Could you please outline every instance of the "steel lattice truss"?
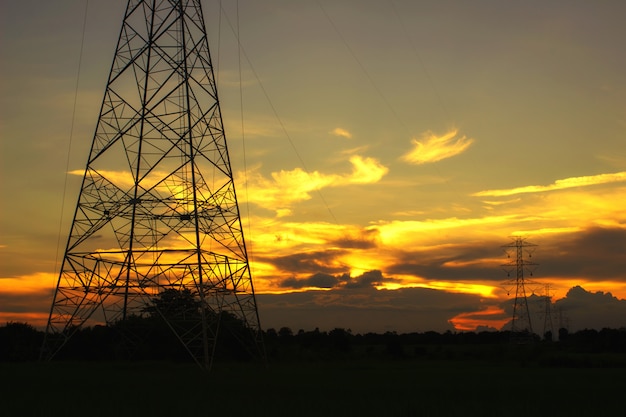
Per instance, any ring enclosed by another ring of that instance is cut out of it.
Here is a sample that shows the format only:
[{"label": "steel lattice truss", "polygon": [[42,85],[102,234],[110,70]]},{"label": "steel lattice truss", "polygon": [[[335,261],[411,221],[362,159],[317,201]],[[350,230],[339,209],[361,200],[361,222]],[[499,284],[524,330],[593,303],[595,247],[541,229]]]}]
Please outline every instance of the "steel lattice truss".
[{"label": "steel lattice truss", "polygon": [[200,306],[201,319],[197,325],[180,329],[170,316],[168,324],[198,362],[206,362],[217,337],[220,313],[228,312],[244,322],[253,333],[260,335],[258,315],[210,54],[200,0],[129,0],[95,133],[48,323],[47,350],[51,356],[62,346],[76,328],[95,322],[113,323],[143,312],[154,296],[168,290],[189,291]]}]

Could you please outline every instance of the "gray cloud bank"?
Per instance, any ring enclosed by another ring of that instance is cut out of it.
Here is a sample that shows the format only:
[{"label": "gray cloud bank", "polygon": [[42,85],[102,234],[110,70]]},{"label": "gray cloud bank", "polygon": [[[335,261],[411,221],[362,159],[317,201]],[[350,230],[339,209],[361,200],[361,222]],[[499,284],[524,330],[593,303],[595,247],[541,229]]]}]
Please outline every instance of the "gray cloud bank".
[{"label": "gray cloud bank", "polygon": [[[346,276],[333,277],[319,273],[303,280],[285,280],[282,285],[300,288],[322,283],[327,290],[314,290],[282,294],[261,294],[257,297],[263,328],[291,327],[294,331],[301,329],[311,330],[317,327],[321,330],[331,330],[336,327],[350,329],[356,333],[395,331],[400,333],[413,332],[455,330],[449,320],[462,313],[479,315],[490,307],[501,308],[505,313],[493,316],[493,319],[506,319],[512,316],[512,299],[502,303],[481,298],[477,295],[461,294],[422,288],[406,288],[394,290],[376,290],[372,285],[384,279],[379,271],[371,271],[356,279],[352,287],[346,284]],[[565,297],[550,303],[550,309],[553,330],[557,331],[561,326],[573,331],[589,328],[601,329],[605,327],[614,328],[626,327],[626,300],[619,299],[608,293],[600,292],[592,293],[579,286],[569,290]],[[540,334],[551,328],[544,328],[546,311],[544,299],[532,294],[528,299],[534,331]],[[496,329],[492,326],[483,326],[477,330]]]},{"label": "gray cloud bank", "polygon": [[[449,320],[462,313],[478,316],[490,307],[500,308],[505,312],[493,319],[509,318],[512,312],[512,300],[501,303],[469,294],[461,294],[423,288],[405,288],[394,290],[377,290],[374,285],[385,279],[379,271],[370,271],[350,285],[346,283],[346,276],[333,277],[319,274],[303,281],[308,285],[315,284],[324,285],[331,289],[312,290],[282,294],[256,294],[263,329],[289,327],[294,331],[319,329],[328,331],[337,328],[350,329],[356,333],[395,331],[401,333],[433,331],[442,332],[455,330]],[[605,292],[589,292],[579,286],[570,289],[564,298],[557,300],[551,304],[552,318],[555,332],[561,325],[574,332],[583,329],[626,328],[626,301]],[[31,313],[48,314],[52,296],[48,290],[34,293],[15,295],[0,292],[0,313]],[[545,304],[539,296],[533,295],[528,298],[534,332],[543,333]],[[496,330],[492,325],[477,330]]]}]

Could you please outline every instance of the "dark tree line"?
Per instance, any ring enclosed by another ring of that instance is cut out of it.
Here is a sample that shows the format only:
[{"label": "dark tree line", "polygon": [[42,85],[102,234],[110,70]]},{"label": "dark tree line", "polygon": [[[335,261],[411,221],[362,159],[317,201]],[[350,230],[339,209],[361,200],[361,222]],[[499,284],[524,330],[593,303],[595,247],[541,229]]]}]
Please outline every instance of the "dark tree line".
[{"label": "dark tree line", "polygon": [[[522,338],[507,331],[493,332],[433,332],[398,334],[394,332],[355,334],[349,329],[337,328],[327,332],[316,329],[312,331],[299,330],[295,332],[286,326],[278,330],[270,328],[263,333],[265,351],[270,361],[300,361],[362,359],[478,359],[491,360],[519,353],[518,340],[524,340],[526,352],[550,353],[556,364],[568,365],[561,360],[569,354],[619,354],[626,366],[626,329],[583,330],[573,333],[561,328],[556,343],[549,333],[542,340],[536,335],[528,335]],[[147,304],[141,313],[112,324],[72,329],[72,336],[54,358],[62,360],[149,360],[191,361],[191,354],[177,336],[194,331],[202,320],[208,324],[210,333],[215,334],[220,326],[214,353],[214,360],[240,361],[253,359],[255,353],[244,341],[252,332],[241,320],[227,312],[202,311],[201,304],[189,290],[172,290],[161,292]],[[28,324],[12,322],[0,327],[0,361],[31,361],[39,358],[45,334]]]},{"label": "dark tree line", "polygon": [[[626,366],[626,329],[583,330],[571,333],[561,328],[558,342],[537,338],[527,346],[521,347],[511,343],[511,335],[509,331],[489,332],[430,332],[398,334],[394,332],[355,334],[348,329],[337,328],[330,331],[313,330],[293,332],[288,326],[277,330],[272,328],[265,330],[263,338],[269,361],[302,361],[363,359],[386,360],[461,360],[465,359],[486,360],[509,359],[523,348],[527,354],[535,355],[538,361],[546,365],[558,366],[611,365]],[[148,314],[142,317],[136,316],[110,326],[96,326],[79,329],[55,358],[61,360],[150,360],[191,361],[190,356],[178,339],[156,314]],[[0,327],[0,361],[32,361],[38,359],[44,336],[43,332],[25,323],[12,322]],[[232,332],[224,332],[220,335],[216,360],[249,360],[250,356]],[[235,317],[228,317],[230,327],[243,326]]]},{"label": "dark tree line", "polygon": [[324,359],[391,359],[395,360],[410,359],[475,359],[482,360],[513,359],[522,352],[526,355],[532,355],[548,364],[556,357],[560,356],[590,354],[614,354],[621,358],[622,364],[626,367],[626,329],[582,330],[571,334],[564,329],[559,332],[560,341],[553,342],[549,334],[542,340],[536,335],[526,339],[523,344],[518,343],[519,338],[507,331],[459,332],[451,332],[439,333],[434,331],[398,334],[394,332],[354,334],[349,330],[337,328],[328,332],[300,330],[294,333],[290,328],[285,327],[278,330],[268,329],[265,333],[265,342],[270,359],[281,360]]},{"label": "dark tree line", "polygon": [[[227,360],[250,360],[257,352],[245,345],[246,339],[251,339],[252,331],[239,319],[229,312],[213,312],[208,309],[202,310],[201,304],[193,295],[190,290],[179,290],[171,289],[163,292],[151,300],[139,315],[133,315],[112,324],[68,329],[69,339],[54,356],[55,359],[66,360],[154,360],[189,361],[192,357],[189,350],[202,349],[201,337],[192,337],[200,333],[199,326],[203,319],[208,328],[209,338],[218,333],[217,342],[214,348],[215,356]],[[14,361],[35,360],[39,358],[44,341],[44,332],[38,330],[26,323],[7,323],[4,327],[0,327],[0,361]],[[190,340],[185,339],[184,345],[179,335],[185,335]]]}]

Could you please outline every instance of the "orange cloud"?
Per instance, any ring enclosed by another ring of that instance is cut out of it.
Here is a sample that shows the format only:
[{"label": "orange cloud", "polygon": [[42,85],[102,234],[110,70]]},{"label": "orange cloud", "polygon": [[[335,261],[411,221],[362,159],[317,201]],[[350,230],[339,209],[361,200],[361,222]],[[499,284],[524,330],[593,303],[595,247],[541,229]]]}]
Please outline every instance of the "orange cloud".
[{"label": "orange cloud", "polygon": [[8,278],[0,278],[0,323],[5,322],[26,322],[37,327],[45,327],[48,318],[49,310],[52,300],[53,292],[57,282],[58,276],[51,273],[34,273],[34,274]]},{"label": "orange cloud", "polygon": [[0,323],[11,323],[9,322],[27,323],[35,327],[42,329],[46,327],[49,316],[49,313],[45,312],[4,312],[0,311]]},{"label": "orange cloud", "polygon": [[458,130],[455,129],[441,136],[435,135],[431,130],[424,133],[421,140],[414,139],[411,141],[414,146],[412,150],[402,156],[403,161],[413,164],[422,164],[435,162],[452,157],[461,153],[468,149],[474,141],[464,135],[457,138]]},{"label": "orange cloud", "polygon": [[28,294],[37,293],[42,291],[49,290],[51,295],[58,277],[56,274],[42,272],[40,273],[36,273],[19,277],[4,278],[0,278],[0,292],[18,294]]},{"label": "orange cloud", "polygon": [[474,312],[461,313],[449,320],[456,330],[463,331],[474,331],[479,327],[488,327],[497,329],[501,329],[506,323],[510,321],[510,317],[506,315],[505,311],[501,308],[496,306],[488,306],[486,309]]}]

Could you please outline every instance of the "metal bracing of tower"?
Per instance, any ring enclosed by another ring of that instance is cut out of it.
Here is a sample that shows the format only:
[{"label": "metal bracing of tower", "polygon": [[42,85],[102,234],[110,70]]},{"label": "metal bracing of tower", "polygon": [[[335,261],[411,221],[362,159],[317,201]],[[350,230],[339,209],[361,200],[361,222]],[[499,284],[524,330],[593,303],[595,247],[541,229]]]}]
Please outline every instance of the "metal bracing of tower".
[{"label": "metal bracing of tower", "polygon": [[[524,277],[524,272],[527,271],[532,275],[531,267],[536,266],[537,264],[525,259],[525,256],[532,257],[532,252],[528,248],[537,246],[529,242],[524,237],[515,236],[510,244],[502,246],[507,252],[508,258],[515,257],[510,262],[502,265],[509,276],[514,269],[516,276],[513,280],[507,281],[507,284],[511,284],[515,286],[515,297],[513,301],[513,310],[511,322],[511,328],[512,340],[519,342],[529,341],[532,338],[533,332],[531,316],[529,308],[527,295],[528,285],[534,283]],[[514,251],[513,255],[509,252]]]},{"label": "metal bracing of tower", "polygon": [[[261,353],[261,329],[218,96],[200,0],[129,0],[127,5],[94,136],[49,316],[43,353],[52,358],[79,327],[100,323],[116,323],[156,309],[196,362],[210,368],[214,350],[225,316],[234,317],[249,330],[252,347]],[[191,310],[179,314],[197,318],[197,324],[181,326],[176,314],[164,310],[154,301],[170,290],[192,297]]]}]

